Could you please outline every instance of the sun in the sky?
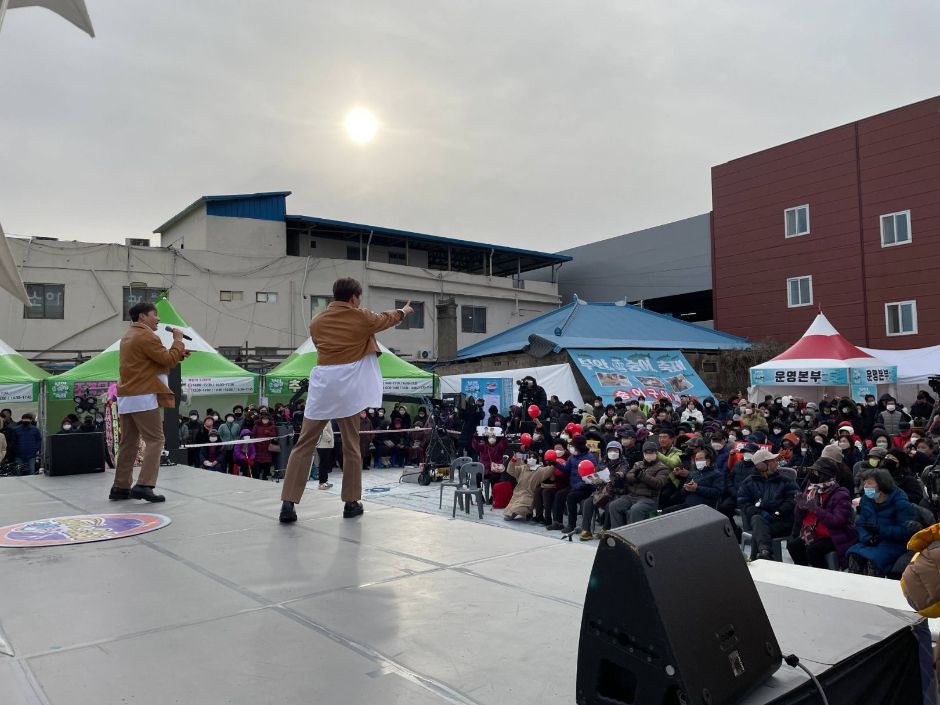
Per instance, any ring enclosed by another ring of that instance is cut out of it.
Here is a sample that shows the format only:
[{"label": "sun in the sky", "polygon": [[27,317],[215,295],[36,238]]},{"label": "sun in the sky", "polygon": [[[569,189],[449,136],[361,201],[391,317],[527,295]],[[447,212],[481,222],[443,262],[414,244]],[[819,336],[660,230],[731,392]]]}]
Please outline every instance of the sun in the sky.
[{"label": "sun in the sky", "polygon": [[356,107],[348,113],[345,119],[345,126],[347,133],[351,140],[360,145],[364,145],[372,141],[376,135],[377,127],[377,121],[375,115],[370,111],[361,107]]}]

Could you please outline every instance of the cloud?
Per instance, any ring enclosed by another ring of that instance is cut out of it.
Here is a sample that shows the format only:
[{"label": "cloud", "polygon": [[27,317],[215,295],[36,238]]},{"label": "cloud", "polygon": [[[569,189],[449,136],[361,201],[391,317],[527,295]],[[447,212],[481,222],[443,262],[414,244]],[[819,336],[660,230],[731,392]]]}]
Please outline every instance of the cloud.
[{"label": "cloud", "polygon": [[[736,2],[582,3],[365,2],[350,4],[289,0],[276,3],[167,2],[143,4],[88,0],[98,37],[92,40],[46,12],[11,10],[0,36],[0,94],[6,107],[0,141],[0,213],[9,232],[106,242],[145,234],[202,194],[291,189],[288,211],[544,250],[555,250],[703,212],[710,208],[710,166],[744,154],[936,94],[934,38],[940,25],[940,9],[932,2],[907,3],[902,14],[888,4],[868,1],[763,3]],[[371,108],[382,123],[377,140],[364,150],[350,143],[341,129],[344,114],[357,103]]]}]

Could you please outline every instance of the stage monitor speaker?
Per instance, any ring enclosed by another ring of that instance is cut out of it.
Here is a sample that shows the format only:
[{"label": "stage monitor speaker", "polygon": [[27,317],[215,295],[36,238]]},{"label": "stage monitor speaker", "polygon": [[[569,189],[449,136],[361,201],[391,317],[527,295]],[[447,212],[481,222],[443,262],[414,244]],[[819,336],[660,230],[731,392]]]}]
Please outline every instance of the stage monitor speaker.
[{"label": "stage monitor speaker", "polygon": [[80,433],[54,434],[48,437],[48,456],[44,464],[44,472],[51,476],[104,472],[105,468],[105,449],[104,434],[100,432],[90,433]]},{"label": "stage monitor speaker", "polygon": [[580,705],[728,705],[739,702],[749,691],[772,675],[781,665],[781,651],[727,517],[709,508],[700,505],[605,532],[597,550],[584,605],[578,657],[576,702]]}]

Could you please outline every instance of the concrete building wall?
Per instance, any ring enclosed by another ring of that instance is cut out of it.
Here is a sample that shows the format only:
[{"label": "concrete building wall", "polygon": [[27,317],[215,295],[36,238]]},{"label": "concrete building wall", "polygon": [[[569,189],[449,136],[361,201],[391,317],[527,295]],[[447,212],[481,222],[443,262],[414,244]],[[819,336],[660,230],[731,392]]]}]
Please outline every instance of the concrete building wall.
[{"label": "concrete building wall", "polygon": [[169,231],[160,234],[160,242],[162,247],[174,247],[175,249],[206,250],[207,244],[208,222],[210,218],[206,214],[206,206],[202,205],[181,218]]},{"label": "concrete building wall", "polygon": [[243,256],[272,257],[283,255],[286,247],[286,227],[284,221],[278,221],[248,218],[206,216],[206,250],[217,252],[225,252],[238,253]]},{"label": "concrete building wall", "polygon": [[[380,335],[382,342],[408,358],[423,350],[432,351],[427,360],[436,358],[436,302],[452,295],[458,304],[458,347],[466,346],[559,306],[556,284],[533,282],[524,289],[514,289],[512,279],[427,270],[417,267],[345,260],[318,257],[242,256],[236,247],[230,252],[195,251],[187,243],[184,250],[129,247],[124,245],[34,241],[10,239],[13,254],[26,282],[64,284],[64,319],[25,319],[23,305],[5,292],[0,292],[0,337],[19,350],[101,350],[117,340],[129,323],[123,320],[123,288],[131,285],[168,289],[170,299],[182,316],[214,346],[295,347],[306,338],[312,308],[326,304],[336,278],[352,275],[364,284],[363,305],[374,310],[394,309],[396,301],[424,302],[424,327],[420,329],[393,329]],[[486,306],[487,333],[463,333],[459,319],[464,305]],[[277,293],[277,303],[257,302],[257,292]],[[221,301],[221,291],[242,292],[240,301]]]}]

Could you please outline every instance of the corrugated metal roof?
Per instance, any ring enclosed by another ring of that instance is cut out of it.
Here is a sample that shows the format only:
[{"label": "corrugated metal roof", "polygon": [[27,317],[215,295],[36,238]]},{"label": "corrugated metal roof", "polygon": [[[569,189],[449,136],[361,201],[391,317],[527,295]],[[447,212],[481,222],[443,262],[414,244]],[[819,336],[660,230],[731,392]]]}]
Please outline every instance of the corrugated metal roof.
[{"label": "corrugated metal roof", "polygon": [[466,359],[522,350],[533,343],[549,346],[558,351],[570,348],[599,348],[604,349],[627,348],[698,350],[712,350],[746,348],[750,345],[746,339],[693,324],[621,302],[607,303],[593,303],[577,300],[567,305],[458,351],[457,359]]},{"label": "corrugated metal roof", "polygon": [[288,215],[286,219],[322,225],[341,227],[368,233],[420,242],[425,242],[447,246],[489,250],[499,253],[527,256],[547,260],[546,267],[550,262],[561,263],[573,260],[570,256],[470,241],[446,237],[425,234],[377,226],[328,219],[310,216],[294,215]]},{"label": "corrugated metal roof", "polygon": [[152,232],[162,234],[185,216],[206,203],[207,215],[250,218],[268,220],[284,220],[286,212],[285,198],[293,193],[287,190],[279,192],[263,192],[251,194],[214,195],[202,196],[157,228]]}]

